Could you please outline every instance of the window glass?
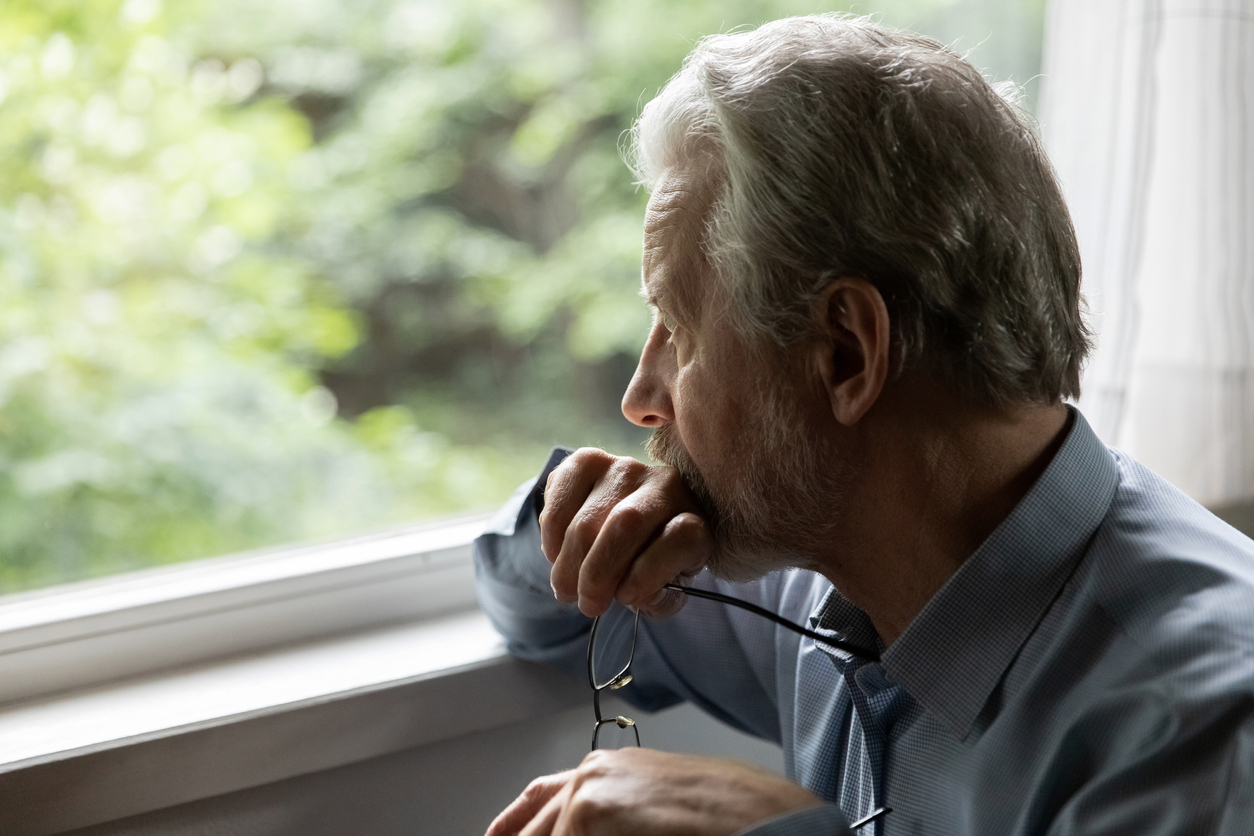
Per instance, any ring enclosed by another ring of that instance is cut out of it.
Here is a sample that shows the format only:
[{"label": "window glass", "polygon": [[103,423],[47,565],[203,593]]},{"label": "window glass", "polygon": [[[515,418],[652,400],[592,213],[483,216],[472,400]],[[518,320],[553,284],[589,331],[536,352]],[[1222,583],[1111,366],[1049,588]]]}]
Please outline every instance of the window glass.
[{"label": "window glass", "polygon": [[619,160],[619,138],[644,101],[673,73],[697,36],[789,14],[840,9],[874,13],[953,43],[996,78],[1030,82],[1039,66],[1043,0],[892,0],[841,6],[774,0],[266,0],[7,0],[0,13],[0,593],[284,542],[331,537],[494,506],[535,469],[554,442],[639,453],[642,436],[617,411],[649,318],[637,294],[643,195]]}]

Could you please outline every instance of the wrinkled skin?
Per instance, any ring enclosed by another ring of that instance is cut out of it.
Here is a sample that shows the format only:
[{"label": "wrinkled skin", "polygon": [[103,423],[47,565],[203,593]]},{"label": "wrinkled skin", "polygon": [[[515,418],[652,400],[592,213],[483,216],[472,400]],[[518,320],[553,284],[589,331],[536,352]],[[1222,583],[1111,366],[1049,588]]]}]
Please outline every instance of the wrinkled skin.
[{"label": "wrinkled skin", "polygon": [[606,611],[614,599],[654,616],[670,615],[682,606],[684,595],[661,587],[679,577],[694,575],[703,568],[711,550],[710,534],[694,498],[674,467],[648,466],[628,457],[616,457],[598,449],[584,448],[575,452],[551,475],[545,491],[545,506],[540,516],[541,548],[552,563],[551,583],[558,600],[578,603],[582,612],[593,617]]},{"label": "wrinkled skin", "polygon": [[490,826],[485,836],[728,836],[762,819],[821,803],[811,793],[779,776],[737,761],[672,754],[648,749],[630,748],[592,752],[576,769],[536,779]]}]

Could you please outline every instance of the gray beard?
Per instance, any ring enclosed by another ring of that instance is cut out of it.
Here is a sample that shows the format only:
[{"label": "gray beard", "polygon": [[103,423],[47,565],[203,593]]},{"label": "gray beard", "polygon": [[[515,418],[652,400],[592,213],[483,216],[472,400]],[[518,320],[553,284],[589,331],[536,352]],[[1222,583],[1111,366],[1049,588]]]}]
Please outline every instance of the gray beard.
[{"label": "gray beard", "polygon": [[[651,458],[676,468],[695,496],[715,545],[707,567],[716,577],[733,582],[748,582],[785,567],[814,568],[814,557],[825,538],[824,516],[831,513],[830,504],[838,481],[835,475],[818,472],[816,457],[807,454],[807,447],[780,427],[788,426],[775,419],[760,422],[765,425],[752,428],[759,443],[738,464],[739,472],[734,485],[713,487],[696,467],[670,424],[656,428],[645,446]],[[782,412],[780,400],[772,399],[757,411],[772,417]]]}]

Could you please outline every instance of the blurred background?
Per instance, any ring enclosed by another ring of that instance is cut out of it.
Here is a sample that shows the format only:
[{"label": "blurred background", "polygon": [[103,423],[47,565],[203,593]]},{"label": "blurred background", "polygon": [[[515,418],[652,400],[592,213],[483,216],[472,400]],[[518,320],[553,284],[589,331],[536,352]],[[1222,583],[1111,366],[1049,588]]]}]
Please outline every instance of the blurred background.
[{"label": "blurred background", "polygon": [[1036,107],[1044,0],[891,0],[857,4],[731,0],[253,0],[6,0],[0,12],[0,593],[137,568],[489,509],[537,471],[550,444],[593,445],[641,456],[642,434],[622,419],[618,405],[649,322],[638,291],[641,219],[646,198],[620,160],[620,136],[700,36],[791,14],[837,10],[872,13],[953,44],[992,78],[1024,84],[1026,108]]}]

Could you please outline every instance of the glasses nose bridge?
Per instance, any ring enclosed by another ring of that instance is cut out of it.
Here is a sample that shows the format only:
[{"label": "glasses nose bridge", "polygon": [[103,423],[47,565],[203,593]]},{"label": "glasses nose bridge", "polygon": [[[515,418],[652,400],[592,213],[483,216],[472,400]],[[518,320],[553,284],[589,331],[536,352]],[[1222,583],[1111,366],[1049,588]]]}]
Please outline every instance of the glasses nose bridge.
[{"label": "glasses nose bridge", "polygon": [[595,724],[591,750],[596,751],[599,747],[599,737],[602,728],[612,724],[618,726],[619,729],[631,729],[634,736],[635,746],[640,747],[641,745],[637,723],[633,719],[619,715],[611,718],[599,719]]}]

